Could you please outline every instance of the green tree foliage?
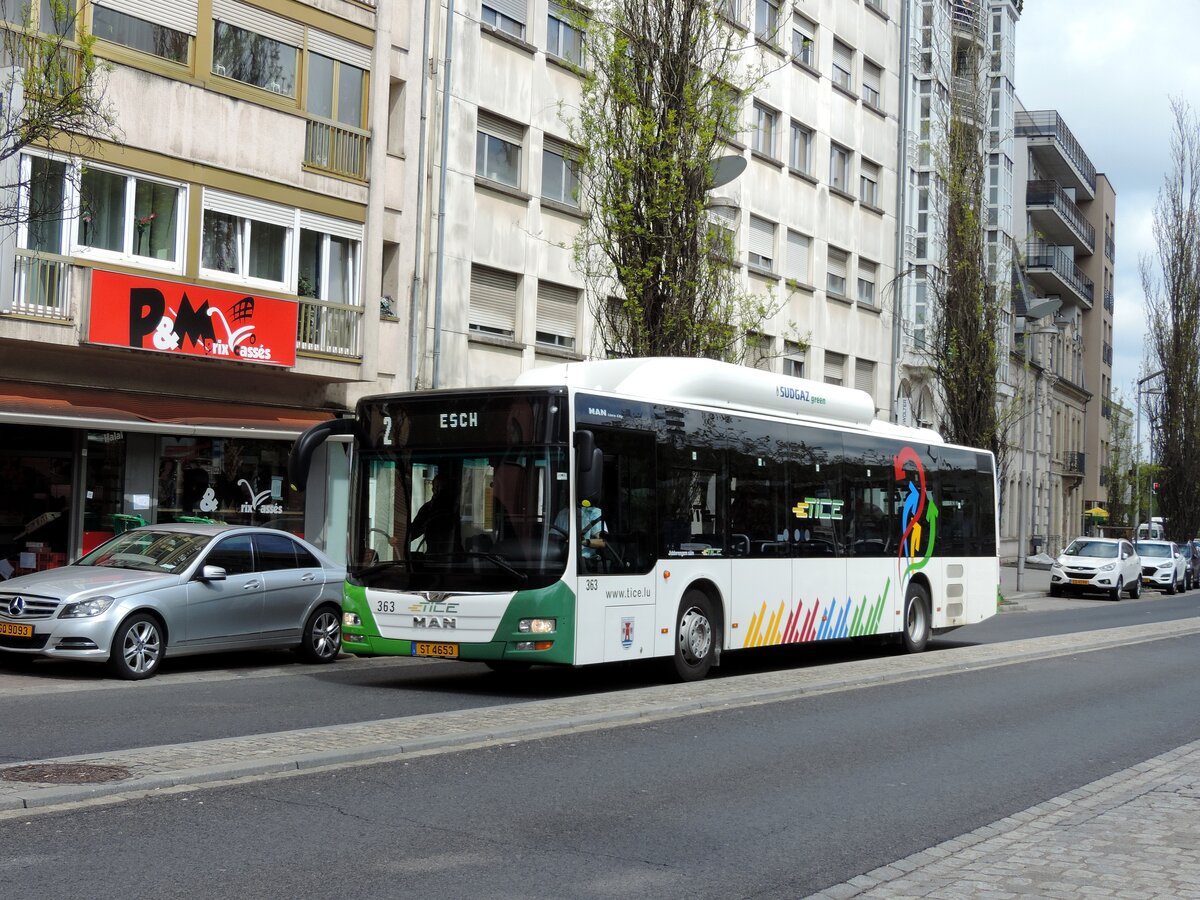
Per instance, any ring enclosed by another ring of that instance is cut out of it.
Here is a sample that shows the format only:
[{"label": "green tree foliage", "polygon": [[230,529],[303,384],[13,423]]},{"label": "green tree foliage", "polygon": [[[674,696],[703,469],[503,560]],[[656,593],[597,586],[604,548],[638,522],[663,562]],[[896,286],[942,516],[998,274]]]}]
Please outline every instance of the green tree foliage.
[{"label": "green tree foliage", "polygon": [[[105,98],[103,76],[108,69],[93,53],[94,36],[85,29],[83,14],[88,5],[87,0],[34,0],[0,0],[0,50],[5,68],[0,71],[0,164],[30,146],[49,147],[80,155],[101,140],[118,140],[115,112]],[[0,204],[0,225],[9,225],[53,211],[37,210],[10,200]]]},{"label": "green tree foliage", "polygon": [[1134,527],[1136,496],[1134,486],[1135,461],[1133,455],[1133,440],[1131,420],[1125,415],[1119,414],[1117,410],[1123,408],[1120,403],[1114,402],[1114,412],[1110,419],[1110,431],[1108,459],[1102,470],[1102,480],[1107,496],[1104,506],[1110,516],[1100,524],[1112,527]]},{"label": "green tree foliage", "polygon": [[726,140],[738,132],[742,94],[756,76],[743,62],[742,35],[720,16],[714,0],[602,0],[587,17],[587,67],[580,109],[571,124],[581,149],[581,195],[588,218],[575,243],[576,264],[584,277],[601,344],[613,356],[687,356],[739,360],[748,335],[776,310],[773,298],[744,293],[738,281],[731,233],[711,226],[706,208],[714,179],[712,161],[726,152]]},{"label": "green tree foliage", "polygon": [[1182,541],[1200,535],[1200,479],[1196,475],[1195,450],[1200,443],[1200,231],[1200,120],[1187,104],[1178,100],[1172,101],[1174,121],[1171,137],[1171,167],[1164,177],[1153,213],[1154,255],[1143,255],[1139,266],[1147,304],[1149,368],[1162,371],[1161,393],[1151,394],[1150,417],[1157,424],[1153,432],[1153,457],[1159,468],[1160,489],[1155,498],[1155,512],[1167,519],[1169,536]]}]

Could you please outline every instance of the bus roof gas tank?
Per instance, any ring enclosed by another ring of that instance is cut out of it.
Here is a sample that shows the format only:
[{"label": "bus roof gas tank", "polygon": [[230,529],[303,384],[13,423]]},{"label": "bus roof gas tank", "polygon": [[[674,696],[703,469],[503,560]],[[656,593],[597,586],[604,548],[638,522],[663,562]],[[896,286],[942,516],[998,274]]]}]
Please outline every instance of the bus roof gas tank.
[{"label": "bus roof gas tank", "polygon": [[563,385],[579,389],[637,396],[651,396],[664,402],[676,402],[716,407],[729,407],[772,415],[866,426],[874,420],[875,406],[871,395],[861,390],[782,375],[709,359],[656,357],[589,361],[541,367],[522,373],[515,382],[520,385]]}]

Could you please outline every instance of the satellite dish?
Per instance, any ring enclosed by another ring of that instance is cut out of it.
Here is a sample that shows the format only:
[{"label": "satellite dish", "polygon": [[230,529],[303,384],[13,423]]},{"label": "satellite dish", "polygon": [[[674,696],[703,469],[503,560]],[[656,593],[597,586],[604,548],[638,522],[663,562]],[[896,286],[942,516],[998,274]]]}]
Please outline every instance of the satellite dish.
[{"label": "satellite dish", "polygon": [[730,183],[746,170],[747,162],[745,157],[740,155],[728,155],[716,159],[712,162],[713,182],[712,187],[719,187]]}]

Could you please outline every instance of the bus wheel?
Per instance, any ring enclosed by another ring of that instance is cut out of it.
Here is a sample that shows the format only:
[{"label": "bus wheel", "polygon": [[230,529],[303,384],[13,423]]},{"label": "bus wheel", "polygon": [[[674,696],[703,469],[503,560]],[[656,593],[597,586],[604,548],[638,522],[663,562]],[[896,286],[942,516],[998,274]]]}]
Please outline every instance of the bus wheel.
[{"label": "bus wheel", "polygon": [[927,591],[919,584],[910,583],[905,595],[904,610],[904,628],[902,638],[905,651],[911,653],[924,652],[931,633],[930,599]]},{"label": "bus wheel", "polygon": [[674,671],[680,681],[696,681],[704,678],[713,664],[716,654],[717,641],[711,602],[707,595],[699,591],[691,590],[686,592],[680,604],[677,622],[674,662]]}]

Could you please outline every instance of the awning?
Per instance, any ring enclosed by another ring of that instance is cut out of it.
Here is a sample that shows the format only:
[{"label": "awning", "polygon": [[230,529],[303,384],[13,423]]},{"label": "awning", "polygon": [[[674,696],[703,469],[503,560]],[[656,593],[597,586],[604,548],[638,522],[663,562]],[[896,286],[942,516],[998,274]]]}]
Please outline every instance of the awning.
[{"label": "awning", "polygon": [[1086,516],[1087,515],[1100,518],[1107,518],[1110,514],[1105,510],[1097,506],[1094,506],[1084,511]]},{"label": "awning", "polygon": [[279,407],[178,397],[167,394],[147,394],[88,388],[0,381],[0,424],[22,424],[106,431],[290,440],[315,423],[337,417],[339,411]]}]

